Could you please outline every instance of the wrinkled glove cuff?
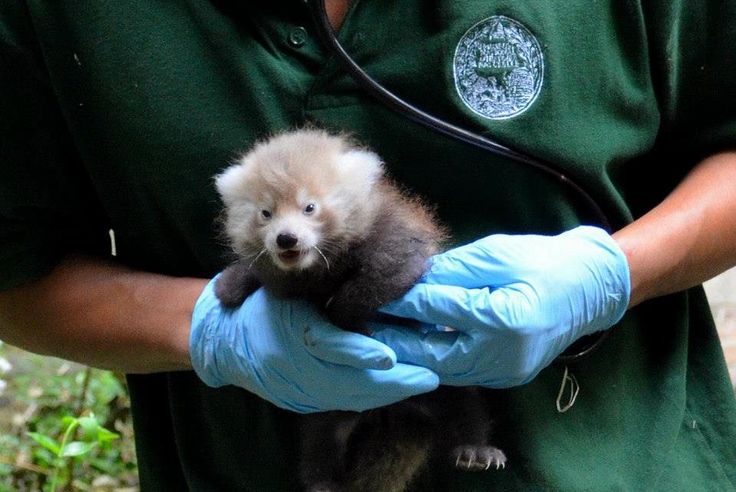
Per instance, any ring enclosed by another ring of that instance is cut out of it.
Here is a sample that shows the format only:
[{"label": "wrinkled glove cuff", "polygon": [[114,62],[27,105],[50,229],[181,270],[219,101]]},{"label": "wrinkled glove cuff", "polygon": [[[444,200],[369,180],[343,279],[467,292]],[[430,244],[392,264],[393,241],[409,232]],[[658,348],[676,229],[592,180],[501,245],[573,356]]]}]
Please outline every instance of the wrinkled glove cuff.
[{"label": "wrinkled glove cuff", "polygon": [[631,288],[630,271],[627,257],[621,248],[608,232],[597,227],[587,226],[580,226],[567,233],[575,233],[584,237],[607,253],[605,261],[601,262],[599,276],[601,284],[601,291],[604,297],[601,301],[603,311],[608,315],[600,316],[600,323],[594,323],[589,333],[610,328],[621,320],[627,311],[631,295]]}]

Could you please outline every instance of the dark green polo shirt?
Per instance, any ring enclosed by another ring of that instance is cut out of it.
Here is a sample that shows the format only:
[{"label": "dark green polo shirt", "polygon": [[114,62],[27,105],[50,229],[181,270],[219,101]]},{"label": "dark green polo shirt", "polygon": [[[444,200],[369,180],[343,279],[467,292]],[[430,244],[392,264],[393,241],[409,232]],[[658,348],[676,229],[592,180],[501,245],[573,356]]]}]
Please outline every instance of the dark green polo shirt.
[{"label": "dark green polo shirt", "polygon": [[[494,232],[557,232],[594,219],[576,197],[547,176],[421,128],[369,99],[319,47],[302,1],[6,1],[0,5],[0,284],[5,289],[44,275],[69,252],[107,256],[109,228],[116,232],[118,261],[133,267],[173,275],[211,276],[227,263],[214,223],[220,206],[211,178],[261,136],[310,121],[330,129],[352,132],[384,157],[393,178],[433,203],[459,243]],[[600,201],[618,225],[656,205],[702,156],[734,146],[736,131],[736,3],[729,0],[549,0],[374,0],[354,2],[339,37],[364,68],[397,94],[454,123],[491,136],[506,145],[556,163]],[[554,406],[564,368],[553,365],[527,386],[488,394],[497,408],[496,442],[509,456],[507,469],[470,475],[435,465],[420,477],[416,490],[732,490],[736,484],[736,408],[716,334],[701,288],[645,303],[629,312],[596,355],[572,367],[581,387],[575,406],[563,415]],[[293,416],[237,388],[206,388],[192,372],[129,377],[143,490],[289,490],[297,487]]]}]

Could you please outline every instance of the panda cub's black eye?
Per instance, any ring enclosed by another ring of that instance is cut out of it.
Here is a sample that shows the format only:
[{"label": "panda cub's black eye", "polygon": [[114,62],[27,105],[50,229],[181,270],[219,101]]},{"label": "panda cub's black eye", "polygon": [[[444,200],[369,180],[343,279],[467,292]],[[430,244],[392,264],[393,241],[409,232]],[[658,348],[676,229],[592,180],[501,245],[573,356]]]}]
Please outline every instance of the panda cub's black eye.
[{"label": "panda cub's black eye", "polygon": [[270,219],[272,215],[270,211],[266,210],[262,210],[261,212],[261,216],[265,219]]},{"label": "panda cub's black eye", "polygon": [[314,203],[310,203],[304,208],[304,212],[306,215],[310,215],[314,213],[316,209],[316,205]]}]

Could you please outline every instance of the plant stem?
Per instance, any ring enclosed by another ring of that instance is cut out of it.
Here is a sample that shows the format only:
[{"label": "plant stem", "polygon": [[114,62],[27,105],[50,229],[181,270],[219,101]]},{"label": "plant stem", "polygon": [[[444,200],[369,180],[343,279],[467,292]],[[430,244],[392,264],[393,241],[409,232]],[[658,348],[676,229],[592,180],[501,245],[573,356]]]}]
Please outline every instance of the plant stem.
[{"label": "plant stem", "polygon": [[[63,460],[62,456],[68,440],[72,433],[76,430],[79,425],[79,421],[75,418],[69,425],[66,430],[62,439],[57,457],[59,460]],[[59,476],[60,471],[63,464],[63,461],[61,466],[60,464],[55,465],[55,469],[51,484],[51,492],[56,492],[57,484]]]},{"label": "plant stem", "polygon": [[93,368],[89,367],[86,367],[83,378],[82,387],[76,403],[75,414],[79,416],[81,412],[85,405]]},{"label": "plant stem", "polygon": [[[74,414],[79,417],[84,409],[93,369],[89,367],[84,368],[82,386],[75,403]],[[74,478],[74,460],[71,459],[67,461],[68,480],[64,487],[65,490],[68,489]],[[72,439],[76,438],[76,428],[72,438]]]}]

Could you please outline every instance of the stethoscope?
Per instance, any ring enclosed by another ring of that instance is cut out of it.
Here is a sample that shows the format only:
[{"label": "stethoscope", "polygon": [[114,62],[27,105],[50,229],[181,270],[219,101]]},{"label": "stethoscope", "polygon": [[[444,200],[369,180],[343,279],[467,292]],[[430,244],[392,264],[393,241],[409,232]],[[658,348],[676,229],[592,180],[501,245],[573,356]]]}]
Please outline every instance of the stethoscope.
[{"label": "stethoscope", "polygon": [[[567,176],[553,164],[504,146],[486,137],[454,125],[431,114],[425,112],[395,95],[370,76],[352,59],[339,42],[327,16],[324,0],[305,0],[313,16],[318,35],[328,52],[332,53],[354,81],[368,93],[390,109],[415,122],[445,135],[534,169],[554,179],[580,199],[598,225],[608,231],[612,231],[611,221],[601,206],[583,187]],[[593,352],[603,343],[610,331],[603,331],[584,338],[575,343],[556,359],[556,362],[567,364],[579,361]]]}]

